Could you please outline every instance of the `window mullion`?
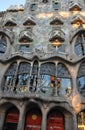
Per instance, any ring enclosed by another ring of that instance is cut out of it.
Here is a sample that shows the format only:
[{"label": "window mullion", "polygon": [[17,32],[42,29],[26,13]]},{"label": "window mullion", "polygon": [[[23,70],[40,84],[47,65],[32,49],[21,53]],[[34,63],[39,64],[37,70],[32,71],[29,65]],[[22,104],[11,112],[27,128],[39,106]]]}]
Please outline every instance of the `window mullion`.
[{"label": "window mullion", "polygon": [[16,85],[17,75],[19,67],[19,61],[17,64],[16,70],[13,81],[13,90],[14,90],[18,87]]}]

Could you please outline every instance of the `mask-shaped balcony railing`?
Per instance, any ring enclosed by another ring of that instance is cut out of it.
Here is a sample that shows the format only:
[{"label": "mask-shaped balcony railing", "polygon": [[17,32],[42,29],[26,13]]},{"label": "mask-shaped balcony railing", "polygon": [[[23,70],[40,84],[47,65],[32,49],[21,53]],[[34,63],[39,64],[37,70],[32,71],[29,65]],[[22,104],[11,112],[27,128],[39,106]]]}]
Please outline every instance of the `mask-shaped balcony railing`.
[{"label": "mask-shaped balcony railing", "polygon": [[19,42],[32,42],[33,40],[33,33],[29,31],[22,31],[19,36]]}]

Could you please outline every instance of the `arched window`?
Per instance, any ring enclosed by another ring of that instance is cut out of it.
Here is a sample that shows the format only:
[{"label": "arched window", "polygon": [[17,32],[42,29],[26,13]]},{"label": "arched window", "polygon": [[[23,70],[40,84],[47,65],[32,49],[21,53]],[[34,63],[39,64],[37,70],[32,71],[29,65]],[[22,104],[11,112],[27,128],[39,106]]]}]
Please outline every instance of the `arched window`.
[{"label": "arched window", "polygon": [[71,77],[67,69],[64,64],[60,63],[57,65],[56,79],[57,81],[56,80],[57,88],[57,94],[60,96],[64,96],[62,95],[69,96],[71,94],[72,90],[71,81]]},{"label": "arched window", "polygon": [[9,109],[6,114],[5,121],[4,125],[3,130],[16,130],[17,128],[19,117],[19,112],[16,107],[12,107],[14,108]]},{"label": "arched window", "polygon": [[78,87],[78,91],[82,94],[80,95],[85,96],[85,63],[82,63],[79,69],[78,74],[77,81]]},{"label": "arched window", "polygon": [[56,129],[60,130],[64,130],[64,116],[63,115],[59,110],[55,109],[55,110],[50,111],[47,117],[47,130],[58,130]]},{"label": "arched window", "polygon": [[29,77],[30,73],[30,69],[31,67],[29,63],[22,62],[24,63],[20,63],[18,70],[17,75],[16,85],[19,91],[23,92],[27,91],[27,84]]},{"label": "arched window", "polygon": [[75,38],[75,53],[79,56],[85,55],[85,32],[83,33],[78,34]]},{"label": "arched window", "polygon": [[6,36],[4,34],[0,34],[0,53],[2,54],[6,52],[7,46]]},{"label": "arched window", "polygon": [[16,71],[17,63],[12,63],[11,65],[6,72],[4,78],[5,76],[4,89],[3,87],[4,91],[7,91],[12,90],[13,91],[14,90],[13,85],[14,87],[14,78]]},{"label": "arched window", "polygon": [[32,130],[41,130],[42,116],[41,111],[37,108],[32,108],[27,112],[26,117],[25,130],[29,130],[27,129]]},{"label": "arched window", "polygon": [[78,130],[82,129],[83,130],[85,129],[85,110],[81,111],[77,116],[78,126]]},{"label": "arched window", "polygon": [[44,93],[45,94],[54,94],[55,92],[55,72],[56,68],[55,70],[55,64],[53,63],[45,63],[41,65],[40,72],[41,78],[40,91]]},{"label": "arched window", "polygon": [[36,59],[33,64],[31,77],[30,82],[30,86],[29,90],[32,92],[35,92],[37,88],[38,82],[38,69],[39,69],[38,65],[38,61]]},{"label": "arched window", "polygon": [[5,74],[5,85],[4,86],[6,87],[3,88],[5,92],[6,91],[8,90],[16,92],[22,91],[20,92],[26,92],[27,90],[27,85],[30,73],[31,64],[30,66],[30,64],[26,62],[22,62],[22,64],[21,62],[18,68],[17,63],[13,63],[9,68]]}]

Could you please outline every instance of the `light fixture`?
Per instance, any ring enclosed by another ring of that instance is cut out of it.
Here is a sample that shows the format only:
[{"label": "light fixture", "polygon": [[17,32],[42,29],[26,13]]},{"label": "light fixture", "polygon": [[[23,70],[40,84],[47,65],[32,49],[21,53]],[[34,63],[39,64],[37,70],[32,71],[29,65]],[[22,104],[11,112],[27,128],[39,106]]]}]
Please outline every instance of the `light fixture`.
[{"label": "light fixture", "polygon": [[58,39],[54,40],[51,44],[52,44],[52,46],[56,47],[56,52],[58,52],[58,48],[61,44],[60,40]]}]

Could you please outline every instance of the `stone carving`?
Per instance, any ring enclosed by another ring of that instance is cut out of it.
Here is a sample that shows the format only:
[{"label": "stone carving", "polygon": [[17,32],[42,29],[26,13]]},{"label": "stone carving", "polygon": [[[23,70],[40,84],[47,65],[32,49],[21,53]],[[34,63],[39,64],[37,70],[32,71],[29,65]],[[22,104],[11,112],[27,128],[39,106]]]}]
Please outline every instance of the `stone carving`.
[{"label": "stone carving", "polygon": [[33,35],[30,31],[26,30],[24,30],[20,32],[19,39],[20,42],[29,42],[27,41],[32,42],[33,40]]},{"label": "stone carving", "polygon": [[65,33],[64,35],[63,31],[59,30],[53,30],[55,31],[51,31],[49,35],[49,40],[52,41],[54,41],[52,40],[57,38],[61,40],[59,41],[64,41]]}]

